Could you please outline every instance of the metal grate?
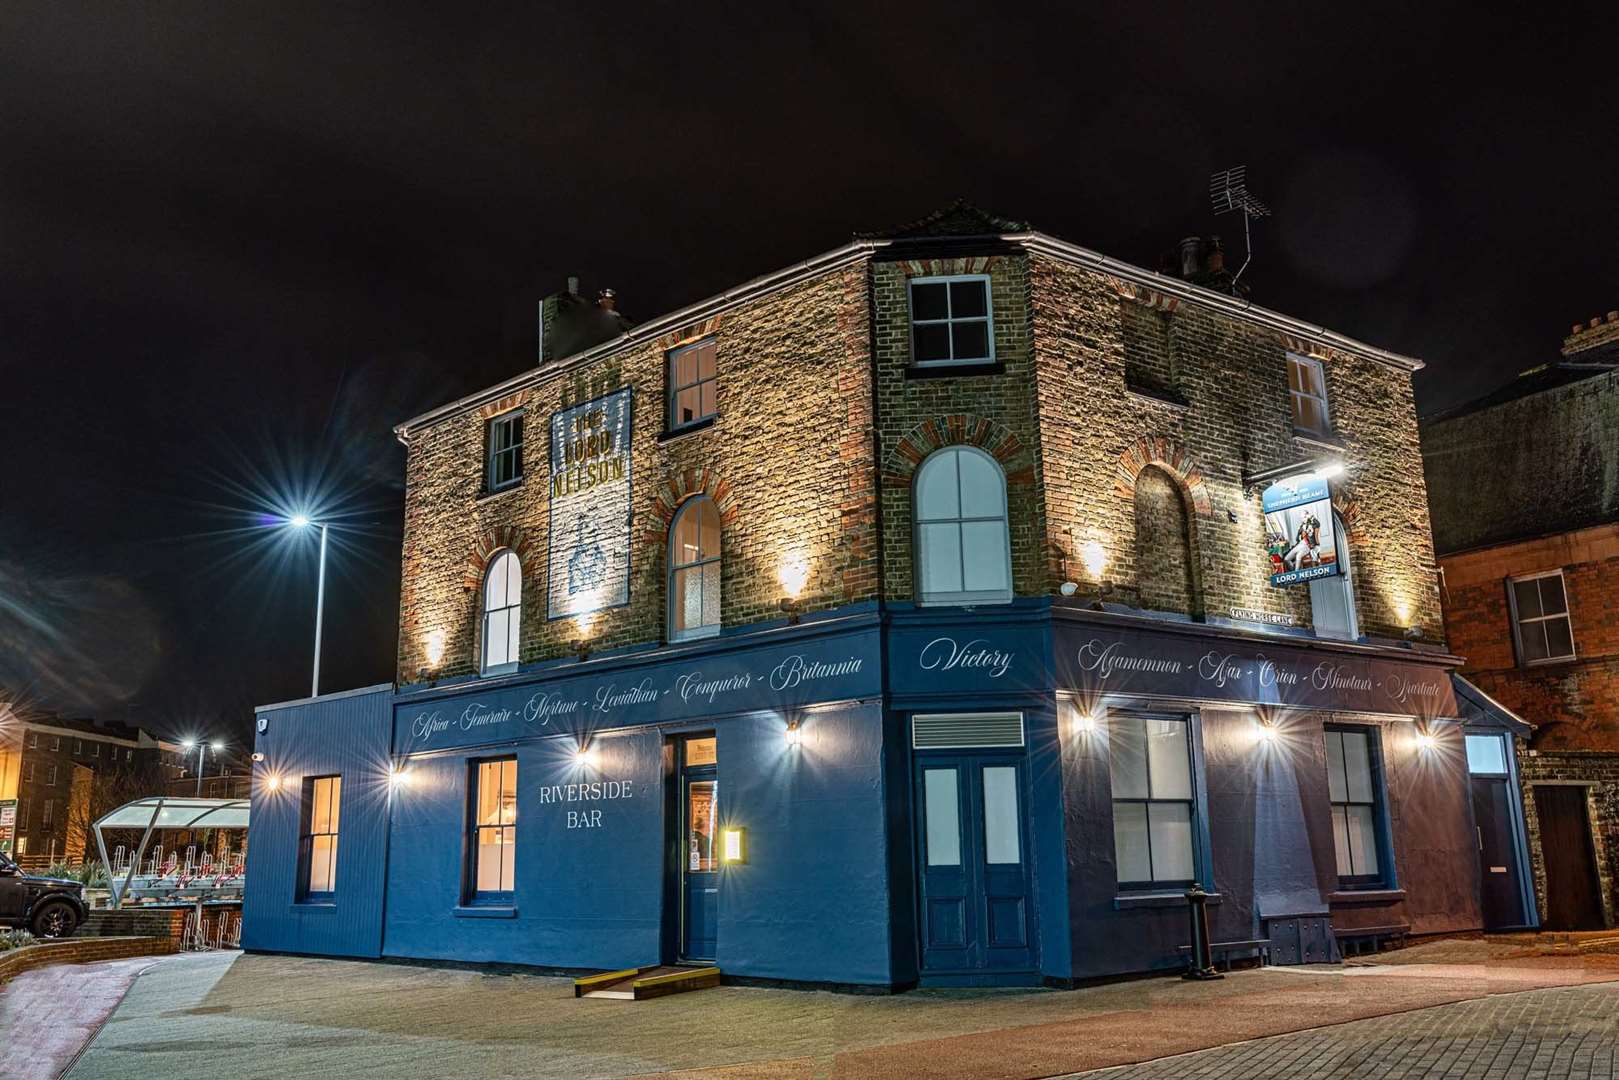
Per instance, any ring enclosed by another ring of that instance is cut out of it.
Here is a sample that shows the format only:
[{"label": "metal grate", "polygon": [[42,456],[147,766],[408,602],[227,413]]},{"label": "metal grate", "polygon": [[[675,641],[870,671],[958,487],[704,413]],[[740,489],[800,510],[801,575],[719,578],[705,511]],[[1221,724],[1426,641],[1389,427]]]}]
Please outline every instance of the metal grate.
[{"label": "metal grate", "polygon": [[970,748],[1013,748],[1025,746],[1022,713],[1008,713],[976,713],[919,715],[913,716],[913,749]]}]

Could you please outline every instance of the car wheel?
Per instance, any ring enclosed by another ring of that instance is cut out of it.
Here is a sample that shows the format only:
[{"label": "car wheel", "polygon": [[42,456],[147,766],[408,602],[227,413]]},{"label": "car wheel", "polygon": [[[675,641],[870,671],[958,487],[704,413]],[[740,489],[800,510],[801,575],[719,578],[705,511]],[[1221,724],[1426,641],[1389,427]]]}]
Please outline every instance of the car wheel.
[{"label": "car wheel", "polygon": [[30,921],[30,929],[34,936],[41,938],[64,938],[72,935],[78,924],[78,913],[69,903],[59,900],[48,900],[39,906],[34,912]]}]

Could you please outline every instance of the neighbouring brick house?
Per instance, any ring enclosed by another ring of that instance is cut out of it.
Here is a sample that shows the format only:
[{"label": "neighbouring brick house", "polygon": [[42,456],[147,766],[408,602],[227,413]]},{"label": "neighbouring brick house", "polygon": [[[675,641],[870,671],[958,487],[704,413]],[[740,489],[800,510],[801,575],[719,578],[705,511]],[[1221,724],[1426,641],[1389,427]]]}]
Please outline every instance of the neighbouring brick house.
[{"label": "neighbouring brick house", "polygon": [[[399,426],[407,454],[398,684],[260,708],[247,947],[584,968],[713,959],[729,978],[865,985],[1056,982],[1180,965],[1188,884],[1207,888],[1219,940],[1295,960],[1337,955],[1337,944],[1486,925],[1462,731],[1501,743],[1517,723],[1450,673],[1459,662],[1445,647],[1410,380],[1419,363],[1234,297],[1214,246],[1187,240],[1180,277],[1136,268],[962,205],[854,242],[639,326],[568,293],[544,304],[538,367]],[[1521,904],[1490,925],[1528,922]]]},{"label": "neighbouring brick house", "polygon": [[79,862],[94,850],[87,828],[99,813],[134,798],[162,792],[165,779],[178,773],[180,747],[160,740],[143,729],[115,722],[65,718],[0,702],[0,848],[26,868],[44,867],[59,861]]},{"label": "neighbouring brick house", "polygon": [[1436,541],[1444,573],[1446,629],[1469,678],[1536,727],[1521,763],[1537,893],[1545,925],[1562,930],[1619,925],[1619,555],[1619,311],[1576,327],[1563,343],[1560,360],[1526,371],[1507,385],[1477,401],[1426,418],[1422,431]]}]

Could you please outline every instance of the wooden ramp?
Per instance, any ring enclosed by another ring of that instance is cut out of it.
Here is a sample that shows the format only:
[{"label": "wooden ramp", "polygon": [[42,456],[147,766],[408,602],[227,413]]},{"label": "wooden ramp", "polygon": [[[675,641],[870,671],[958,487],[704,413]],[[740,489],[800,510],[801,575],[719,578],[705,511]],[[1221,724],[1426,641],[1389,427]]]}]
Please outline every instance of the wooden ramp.
[{"label": "wooden ramp", "polygon": [[604,973],[575,980],[574,989],[576,997],[628,1000],[641,1000],[718,986],[722,971],[717,967],[689,967],[660,965]]}]

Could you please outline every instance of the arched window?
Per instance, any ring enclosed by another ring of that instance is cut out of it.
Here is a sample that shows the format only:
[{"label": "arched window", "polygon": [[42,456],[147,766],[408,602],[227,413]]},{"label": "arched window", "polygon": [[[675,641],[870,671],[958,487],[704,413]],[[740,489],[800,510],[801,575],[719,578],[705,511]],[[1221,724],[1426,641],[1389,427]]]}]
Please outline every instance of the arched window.
[{"label": "arched window", "polygon": [[1337,575],[1314,579],[1309,582],[1313,626],[1317,636],[1353,640],[1359,638],[1358,623],[1354,600],[1353,578],[1348,539],[1342,517],[1335,512],[1332,519],[1334,549],[1341,572]]},{"label": "arched window", "polygon": [[1189,509],[1179,482],[1167,470],[1149,464],[1140,471],[1136,481],[1134,499],[1136,571],[1140,607],[1150,610],[1168,611],[1195,616],[1203,614]]},{"label": "arched window", "polygon": [[926,603],[968,604],[1006,602],[1012,597],[1005,477],[999,464],[988,454],[974,447],[959,446],[942,449],[928,458],[917,472],[914,486],[919,600]]},{"label": "arched window", "polygon": [[688,500],[677,513],[670,531],[669,567],[670,639],[676,641],[717,634],[720,628],[721,588],[721,529],[719,512],[710,497],[700,496]]},{"label": "arched window", "polygon": [[519,661],[520,648],[522,573],[519,559],[514,552],[508,550],[499,552],[490,563],[484,582],[483,649],[482,671],[492,673],[514,669]]}]

